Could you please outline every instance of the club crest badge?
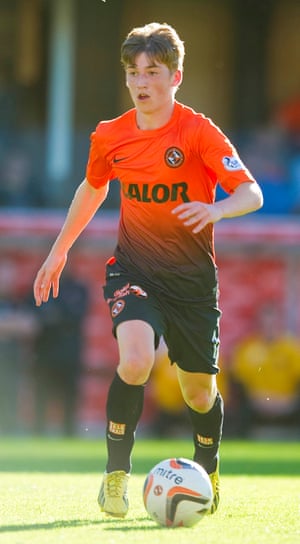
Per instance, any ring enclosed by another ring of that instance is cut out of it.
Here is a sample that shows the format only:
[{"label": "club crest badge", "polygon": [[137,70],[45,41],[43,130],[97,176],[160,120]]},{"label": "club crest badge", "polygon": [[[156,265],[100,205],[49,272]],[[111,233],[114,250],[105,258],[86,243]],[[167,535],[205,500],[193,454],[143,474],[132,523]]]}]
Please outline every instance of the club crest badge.
[{"label": "club crest badge", "polygon": [[124,309],[125,305],[125,301],[121,299],[122,300],[117,300],[113,305],[111,309],[111,314],[113,318],[117,317],[122,311]]},{"label": "club crest badge", "polygon": [[165,161],[168,166],[172,168],[176,168],[182,165],[184,161],[184,155],[183,153],[179,148],[175,147],[171,147],[166,150],[165,155]]}]

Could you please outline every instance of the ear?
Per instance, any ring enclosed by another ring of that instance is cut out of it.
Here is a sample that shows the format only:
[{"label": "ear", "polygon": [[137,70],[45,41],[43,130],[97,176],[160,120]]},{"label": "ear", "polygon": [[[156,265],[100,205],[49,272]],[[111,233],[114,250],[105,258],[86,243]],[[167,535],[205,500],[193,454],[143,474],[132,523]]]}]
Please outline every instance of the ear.
[{"label": "ear", "polygon": [[183,75],[181,70],[178,69],[173,75],[173,84],[176,88],[177,87],[181,84]]}]

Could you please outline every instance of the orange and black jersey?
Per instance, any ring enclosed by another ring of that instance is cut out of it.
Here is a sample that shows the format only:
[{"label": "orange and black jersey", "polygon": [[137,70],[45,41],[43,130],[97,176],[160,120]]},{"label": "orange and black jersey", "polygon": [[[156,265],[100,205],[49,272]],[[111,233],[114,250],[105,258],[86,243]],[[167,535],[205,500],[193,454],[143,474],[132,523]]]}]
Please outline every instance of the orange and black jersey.
[{"label": "orange and black jersey", "polygon": [[198,234],[193,234],[171,211],[179,204],[196,200],[208,203],[214,203],[217,182],[230,194],[241,182],[255,181],[241,161],[235,149],[221,130],[206,117],[175,101],[174,110],[170,121],[161,128],[154,130],[140,130],[136,123],[136,110],[132,109],[116,119],[100,122],[91,136],[91,144],[86,176],[90,184],[97,188],[116,178],[120,180],[121,194],[121,208],[118,241],[115,255],[120,264],[140,278],[174,298],[203,299],[217,293],[217,281],[213,241],[213,225],[209,225]]}]

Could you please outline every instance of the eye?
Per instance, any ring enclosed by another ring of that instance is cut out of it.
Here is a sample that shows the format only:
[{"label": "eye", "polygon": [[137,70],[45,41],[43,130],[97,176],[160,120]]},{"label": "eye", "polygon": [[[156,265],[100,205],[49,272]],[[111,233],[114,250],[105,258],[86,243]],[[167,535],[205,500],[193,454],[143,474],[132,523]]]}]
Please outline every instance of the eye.
[{"label": "eye", "polygon": [[132,69],[128,69],[127,71],[127,75],[130,76],[135,77],[137,74],[137,70]]}]

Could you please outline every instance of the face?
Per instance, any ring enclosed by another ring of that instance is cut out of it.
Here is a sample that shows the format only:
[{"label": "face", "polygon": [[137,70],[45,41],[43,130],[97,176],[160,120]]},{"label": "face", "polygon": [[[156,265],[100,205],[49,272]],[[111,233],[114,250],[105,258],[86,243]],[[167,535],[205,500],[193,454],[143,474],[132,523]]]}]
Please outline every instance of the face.
[{"label": "face", "polygon": [[135,60],[135,64],[126,66],[126,84],[129,90],[131,97],[136,108],[141,114],[154,114],[163,110],[169,105],[173,103],[176,89],[181,81],[181,72],[178,70],[172,74],[165,64],[161,64],[155,61],[150,60],[146,53],[140,53]]}]

